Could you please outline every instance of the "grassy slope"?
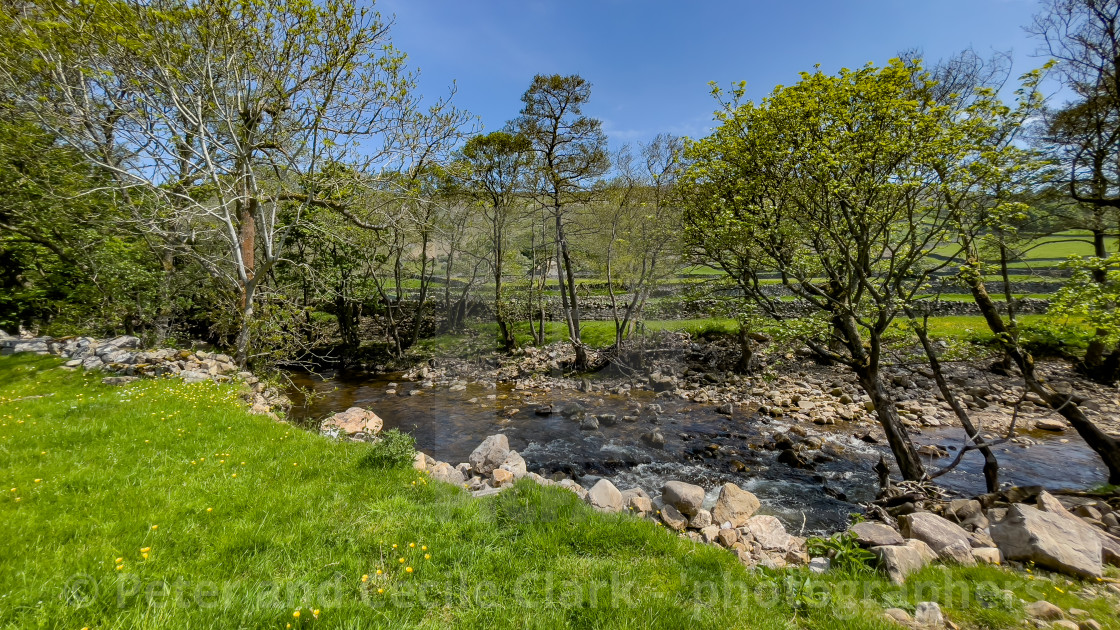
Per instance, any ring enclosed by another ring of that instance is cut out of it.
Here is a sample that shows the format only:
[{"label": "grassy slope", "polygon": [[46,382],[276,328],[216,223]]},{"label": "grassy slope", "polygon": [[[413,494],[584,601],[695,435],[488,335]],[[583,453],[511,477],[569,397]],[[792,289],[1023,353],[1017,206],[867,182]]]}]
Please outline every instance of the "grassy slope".
[{"label": "grassy slope", "polygon": [[[1017,602],[980,605],[976,595],[998,588],[1092,610],[1108,628],[1107,602],[1078,600],[1067,583],[1031,580],[997,569],[930,569],[902,591],[875,577],[857,585],[841,573],[807,582],[804,571],[778,576],[747,572],[727,551],[683,541],[659,527],[630,517],[594,514],[565,491],[524,482],[497,497],[479,501],[410,470],[381,470],[362,465],[366,445],[336,443],[240,410],[233,387],[150,380],[118,388],[100,385],[98,376],[55,370],[56,360],[27,356],[0,358],[0,535],[0,626],[81,628],[380,627],[787,627],[886,628],[879,607],[940,598],[956,620],[1010,627],[1022,616]],[[807,596],[812,589],[832,594],[821,599]]]}]

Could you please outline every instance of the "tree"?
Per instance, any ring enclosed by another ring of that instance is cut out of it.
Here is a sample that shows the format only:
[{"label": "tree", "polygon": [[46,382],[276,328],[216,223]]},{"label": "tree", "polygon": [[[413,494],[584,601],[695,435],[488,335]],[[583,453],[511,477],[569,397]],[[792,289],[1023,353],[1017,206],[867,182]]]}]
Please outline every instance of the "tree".
[{"label": "tree", "polygon": [[[167,247],[200,263],[233,297],[238,315],[237,360],[243,364],[250,359],[255,299],[261,282],[283,259],[289,233],[307,208],[317,206],[347,211],[345,204],[329,198],[330,182],[315,176],[325,164],[346,163],[357,174],[387,172],[399,166],[434,121],[446,122],[447,106],[439,101],[430,112],[421,109],[414,75],[405,71],[403,55],[391,47],[386,21],[348,0],[309,3],[292,0],[159,0],[145,3],[95,0],[82,3],[54,3],[27,8],[15,16],[19,50],[0,64],[0,75],[8,85],[26,88],[19,104],[36,113],[42,124],[115,179],[115,187],[127,200],[137,226]],[[39,89],[27,90],[27,60],[32,60],[31,82]]]},{"label": "tree", "polygon": [[502,343],[508,352],[515,346],[513,331],[503,298],[503,281],[505,274],[505,261],[508,254],[511,224],[516,217],[518,195],[523,189],[525,173],[529,165],[532,148],[527,137],[507,131],[498,131],[471,138],[461,150],[463,187],[478,204],[486,224],[488,251],[486,255],[494,284],[493,308]]},{"label": "tree", "polygon": [[[924,469],[881,376],[884,334],[905,305],[914,303],[939,265],[927,255],[956,231],[956,212],[941,191],[968,176],[980,158],[975,144],[988,130],[979,125],[983,112],[957,120],[952,109],[938,102],[935,81],[916,62],[895,60],[880,69],[870,65],[834,75],[803,73],[800,83],[778,88],[759,104],[741,101],[743,87],[741,83],[717,113],[719,125],[712,135],[689,145],[684,185],[686,236],[694,251],[710,254],[712,263],[736,275],[740,287],[765,313],[799,327],[815,355],[851,368],[871,401],[904,478],[922,479]],[[786,288],[810,313],[802,322],[790,321],[777,297],[761,289],[759,273],[776,272]]]},{"label": "tree", "polygon": [[577,370],[588,369],[588,354],[581,337],[579,305],[571,247],[567,234],[572,222],[574,208],[588,201],[592,186],[609,168],[606,140],[599,120],[582,115],[582,108],[590,99],[591,84],[578,75],[537,75],[522,97],[524,106],[515,124],[516,131],[528,138],[534,153],[535,198],[554,225],[555,255],[561,293],[561,302],[571,342],[576,354],[575,366]]},{"label": "tree", "polygon": [[[600,234],[607,241],[600,251],[615,327],[615,350],[621,350],[624,340],[641,314],[654,283],[668,271],[667,261],[676,250],[678,242],[679,210],[674,198],[676,180],[684,143],[682,138],[660,134],[649,142],[640,145],[637,161],[626,146],[615,159],[615,169],[618,175],[606,188],[607,197],[592,218],[600,224]],[[629,295],[620,295],[615,286],[623,286]]]}]

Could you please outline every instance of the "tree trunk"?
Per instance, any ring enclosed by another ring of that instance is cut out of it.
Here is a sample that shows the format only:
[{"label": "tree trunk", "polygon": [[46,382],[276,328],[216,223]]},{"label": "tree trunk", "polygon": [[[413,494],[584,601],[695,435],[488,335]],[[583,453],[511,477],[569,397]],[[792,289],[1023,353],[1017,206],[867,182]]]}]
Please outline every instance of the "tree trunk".
[{"label": "tree trunk", "polygon": [[940,362],[936,352],[929,340],[928,332],[924,324],[918,326],[913,313],[907,308],[907,313],[915,324],[915,330],[925,352],[939,390],[958,418],[965,429],[970,442],[976,445],[983,456],[985,463],[983,469],[987,492],[995,492],[999,490],[999,467],[998,462],[991,448],[980,435],[979,431],[972,422],[967,412],[953,393],[944,377]]},{"label": "tree trunk", "polygon": [[917,481],[925,478],[925,472],[917,452],[907,432],[898,415],[894,400],[884,387],[877,367],[865,366],[855,370],[862,387],[873,403],[877,417],[886,434],[887,440],[904,479]]},{"label": "tree trunk", "polygon": [[1068,396],[1058,393],[1043,383],[1036,375],[1033,357],[1019,346],[1017,339],[1006,326],[979,275],[970,280],[970,290],[989,327],[1009,357],[1020,369],[1027,389],[1036,394],[1069,422],[1090,448],[1099,455],[1109,471],[1109,484],[1120,484],[1120,442],[1105,433],[1084,415],[1078,406],[1071,400],[1072,395]]},{"label": "tree trunk", "polygon": [[563,300],[570,338],[576,356],[574,368],[578,371],[585,371],[588,367],[588,358],[586,348],[582,342],[581,335],[577,291],[572,264],[563,230],[562,219],[558,210],[556,216],[556,228],[559,252],[558,271],[558,279],[560,283],[562,296],[567,295],[567,299]]},{"label": "tree trunk", "polygon": [[754,354],[752,341],[750,338],[748,328],[742,323],[740,323],[738,334],[738,339],[741,352],[740,357],[736,365],[736,372],[743,374],[751,374],[753,367],[753,358]]}]

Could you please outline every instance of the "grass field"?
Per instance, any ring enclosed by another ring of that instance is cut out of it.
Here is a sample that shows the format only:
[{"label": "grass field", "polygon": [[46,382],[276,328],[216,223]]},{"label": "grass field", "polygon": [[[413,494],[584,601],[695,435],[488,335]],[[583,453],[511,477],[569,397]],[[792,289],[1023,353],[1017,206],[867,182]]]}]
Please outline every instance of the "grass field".
[{"label": "grass field", "polygon": [[477,499],[407,468],[377,468],[368,445],[338,443],[241,410],[234,387],[160,380],[115,387],[101,385],[97,376],[63,371],[52,358],[0,357],[0,470],[5,485],[0,510],[0,628],[308,628],[423,627],[550,628],[888,628],[880,613],[883,606],[911,608],[922,600],[939,601],[953,620],[969,627],[1014,627],[1022,622],[1022,603],[1042,598],[1091,611],[1108,629],[1118,628],[1105,598],[1082,599],[1071,581],[986,568],[928,568],[900,589],[878,577],[840,571],[819,578],[799,569],[783,573],[747,572],[728,551],[685,541],[658,526],[626,516],[594,513],[568,492],[524,482],[494,498]]}]

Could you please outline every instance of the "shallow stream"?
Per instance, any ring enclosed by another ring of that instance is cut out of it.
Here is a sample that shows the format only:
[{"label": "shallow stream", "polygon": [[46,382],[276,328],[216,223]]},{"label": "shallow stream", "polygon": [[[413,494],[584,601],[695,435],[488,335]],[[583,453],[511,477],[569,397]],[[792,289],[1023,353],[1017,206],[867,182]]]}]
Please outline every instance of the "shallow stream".
[{"label": "shallow stream", "polygon": [[[753,414],[720,415],[713,406],[636,391],[630,396],[562,390],[515,390],[511,383],[471,384],[459,392],[440,386],[425,388],[396,374],[377,375],[331,372],[318,375],[293,373],[294,385],[316,392],[309,400],[293,389],[292,419],[310,426],[333,412],[356,406],[372,409],[385,421],[385,429],[396,428],[414,435],[419,450],[451,464],[466,461],[471,451],[488,435],[503,432],[531,469],[544,475],[562,471],[588,488],[599,477],[609,477],[621,490],[637,486],[656,496],[663,482],[674,478],[707,487],[712,501],[719,485],[730,480],[758,495],[766,512],[778,516],[793,532],[822,533],[844,528],[849,513],[861,511],[857,503],[873,500],[878,480],[870,468],[882,453],[890,455],[885,445],[864,443],[854,435],[865,431],[851,426],[819,427],[809,424],[799,425],[842,447],[829,449],[812,470],[793,468],[776,461],[777,452],[762,448],[768,436],[790,427],[790,421]],[[1036,443],[1028,448],[1010,443],[997,446],[1002,481],[1015,485],[1040,485],[1061,489],[1084,489],[1105,483],[1107,475],[1102,463],[1071,430],[1062,434],[1030,433]],[[971,452],[957,469],[939,480],[953,492],[968,496],[984,492],[980,456]],[[935,444],[950,449],[951,456],[926,463],[931,470],[949,463],[963,437],[963,430],[938,427],[912,436],[918,445]],[[590,414],[615,414],[617,423],[594,430],[581,430],[579,420],[568,416],[577,405]],[[658,427],[666,439],[665,448],[650,447],[639,436]],[[551,405],[555,413],[540,416],[537,409]]]}]

